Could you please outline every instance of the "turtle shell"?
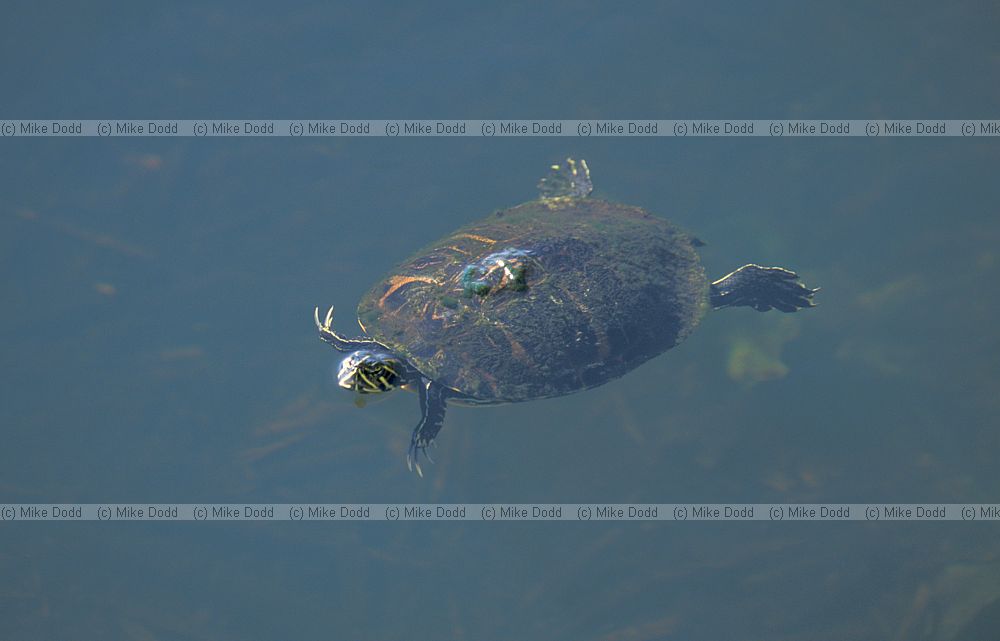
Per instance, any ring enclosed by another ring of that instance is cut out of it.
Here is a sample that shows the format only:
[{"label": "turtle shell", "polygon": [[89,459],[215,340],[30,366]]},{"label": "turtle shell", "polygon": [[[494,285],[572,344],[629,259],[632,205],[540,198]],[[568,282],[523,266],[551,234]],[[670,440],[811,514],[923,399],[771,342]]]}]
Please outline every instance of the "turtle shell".
[{"label": "turtle shell", "polygon": [[359,322],[368,335],[400,354],[427,377],[478,402],[509,402],[556,396],[603,384],[681,342],[697,324],[708,305],[708,283],[690,237],[664,220],[639,208],[588,198],[541,199],[495,213],[429,245],[398,266],[363,297],[358,308]]}]

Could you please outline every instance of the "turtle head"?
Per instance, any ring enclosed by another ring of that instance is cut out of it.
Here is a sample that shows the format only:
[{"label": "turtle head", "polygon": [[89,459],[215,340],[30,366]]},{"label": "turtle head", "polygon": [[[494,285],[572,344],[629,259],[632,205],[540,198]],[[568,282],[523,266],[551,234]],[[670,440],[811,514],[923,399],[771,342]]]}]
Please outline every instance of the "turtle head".
[{"label": "turtle head", "polygon": [[400,386],[404,383],[403,376],[405,370],[403,362],[388,352],[369,350],[358,350],[347,355],[341,362],[338,370],[337,381],[340,387],[362,394],[372,394],[386,392]]}]

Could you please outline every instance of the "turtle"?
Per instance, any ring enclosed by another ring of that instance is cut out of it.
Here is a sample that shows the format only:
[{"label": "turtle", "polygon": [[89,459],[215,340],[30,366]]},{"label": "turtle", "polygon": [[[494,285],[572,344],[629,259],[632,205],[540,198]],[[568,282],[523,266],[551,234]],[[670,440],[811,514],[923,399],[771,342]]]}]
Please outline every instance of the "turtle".
[{"label": "turtle", "polygon": [[313,313],[320,339],[345,355],[338,366],[337,385],[360,395],[382,394],[398,388],[418,391],[421,417],[411,436],[406,465],[423,477],[421,461],[441,430],[448,404],[491,405],[560,396],[595,387],[622,376],[684,340],[709,310],[746,306],[762,312],[774,309],[787,313],[814,306],[813,296],[818,290],[804,286],[796,273],[785,268],[748,264],[709,282],[696,251],[704,242],[642,208],[591,197],[593,186],[587,161],[570,159],[552,166],[539,183],[536,200],[497,211],[430,244],[397,266],[362,297],[356,312],[363,336],[349,339],[334,330],[332,306],[321,321],[318,306]]}]

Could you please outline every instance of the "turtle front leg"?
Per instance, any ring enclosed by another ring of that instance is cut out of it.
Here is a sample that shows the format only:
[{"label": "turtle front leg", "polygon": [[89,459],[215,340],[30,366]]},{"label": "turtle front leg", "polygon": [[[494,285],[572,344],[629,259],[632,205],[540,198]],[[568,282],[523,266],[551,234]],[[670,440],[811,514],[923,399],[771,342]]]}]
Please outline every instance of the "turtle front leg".
[{"label": "turtle front leg", "polygon": [[319,338],[341,352],[346,353],[368,348],[369,349],[379,344],[369,339],[348,339],[336,333],[332,326],[334,309],[331,305],[326,315],[324,322],[320,323],[319,310],[318,306],[314,310],[314,318],[316,326],[319,332]]},{"label": "turtle front leg", "polygon": [[793,312],[801,309],[816,306],[812,300],[813,296],[819,289],[808,288],[801,283],[796,273],[781,267],[764,267],[753,264],[748,264],[713,282],[710,288],[710,301],[713,308],[717,309],[729,307],[746,306],[762,312],[774,308],[784,312]]},{"label": "turtle front leg", "polygon": [[426,448],[433,443],[436,436],[442,427],[446,409],[448,389],[424,377],[421,377],[417,385],[422,415],[420,422],[413,431],[407,457],[407,466],[411,471],[415,468],[418,475],[423,476],[419,458],[421,454],[433,462],[427,453]]}]

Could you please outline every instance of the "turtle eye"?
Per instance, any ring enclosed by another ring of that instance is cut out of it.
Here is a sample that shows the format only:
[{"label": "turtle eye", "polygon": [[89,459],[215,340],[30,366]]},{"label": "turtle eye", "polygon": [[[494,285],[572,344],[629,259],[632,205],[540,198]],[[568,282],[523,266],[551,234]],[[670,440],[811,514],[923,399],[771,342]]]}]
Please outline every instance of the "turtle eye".
[{"label": "turtle eye", "polygon": [[372,359],[361,364],[357,372],[357,377],[361,393],[370,393],[387,392],[397,387],[399,378],[398,369],[398,364],[391,361]]}]

